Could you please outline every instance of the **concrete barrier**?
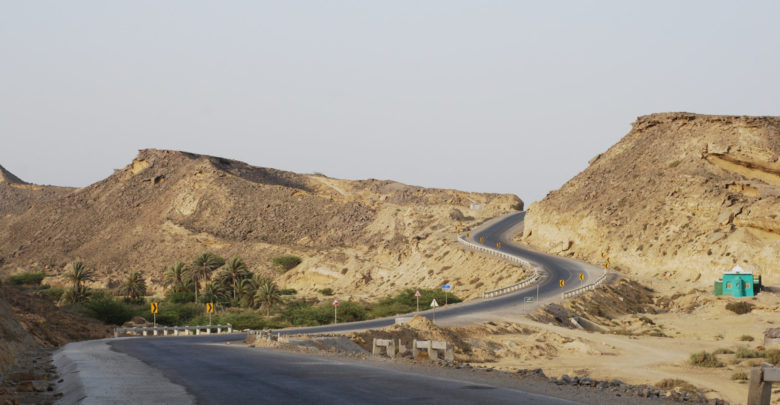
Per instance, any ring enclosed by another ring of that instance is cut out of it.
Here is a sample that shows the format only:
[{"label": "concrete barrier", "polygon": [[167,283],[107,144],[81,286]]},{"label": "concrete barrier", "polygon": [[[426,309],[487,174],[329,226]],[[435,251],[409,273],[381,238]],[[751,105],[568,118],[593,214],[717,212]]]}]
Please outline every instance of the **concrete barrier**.
[{"label": "concrete barrier", "polygon": [[372,346],[372,355],[377,356],[381,356],[384,352],[387,356],[391,358],[395,358],[396,352],[396,346],[394,340],[390,339],[380,339],[374,338]]},{"label": "concrete barrier", "polygon": [[780,382],[780,368],[773,367],[767,363],[763,363],[761,367],[752,368],[750,372],[747,405],[769,405],[771,401],[772,384],[776,382]]},{"label": "concrete barrier", "polygon": [[450,343],[442,341],[435,341],[429,340],[423,341],[413,340],[412,349],[412,356],[416,359],[421,349],[426,349],[430,360],[438,360],[440,351],[443,355],[444,360],[450,362],[454,361],[454,347]]},{"label": "concrete barrier", "polygon": [[114,328],[114,337],[116,338],[120,336],[120,334],[129,334],[147,336],[151,331],[153,336],[158,336],[161,331],[163,336],[168,336],[170,332],[173,336],[190,335],[193,330],[195,335],[200,335],[202,330],[205,334],[210,334],[212,330],[216,330],[216,333],[221,334],[224,329],[226,333],[233,333],[232,324],[227,324],[223,325],[191,326],[178,326],[166,327],[166,326],[150,327]]}]

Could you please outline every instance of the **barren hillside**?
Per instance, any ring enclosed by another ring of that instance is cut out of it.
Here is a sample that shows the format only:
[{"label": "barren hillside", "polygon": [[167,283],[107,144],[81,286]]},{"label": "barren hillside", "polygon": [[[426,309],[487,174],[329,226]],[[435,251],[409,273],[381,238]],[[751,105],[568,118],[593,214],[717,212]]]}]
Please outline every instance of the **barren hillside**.
[{"label": "barren hillside", "polygon": [[[381,296],[405,287],[433,287],[445,281],[454,284],[459,296],[474,296],[484,289],[514,282],[524,274],[511,266],[454,247],[454,227],[462,222],[465,228],[496,215],[522,209],[522,201],[514,195],[485,194],[423,188],[379,180],[349,181],[250,166],[238,161],[173,151],[142,150],[133,162],[106,179],[81,189],[28,185],[4,170],[0,185],[0,274],[39,270],[54,276],[63,272],[68,262],[79,259],[99,272],[98,287],[113,287],[130,271],[141,271],[159,293],[163,269],[177,260],[186,261],[207,250],[225,257],[241,256],[254,272],[274,275],[283,287],[295,288],[307,294],[328,286],[343,298]],[[270,258],[291,253],[302,258],[303,263],[283,276],[270,266]],[[56,277],[46,281],[56,284]]]},{"label": "barren hillside", "polygon": [[622,271],[665,279],[696,282],[708,286],[725,270],[736,264],[764,275],[767,283],[776,285],[780,272],[780,117],[711,116],[682,113],[667,113],[639,117],[626,136],[606,152],[594,158],[588,168],[529,208],[523,238],[525,242],[551,252],[577,257],[595,263],[602,262],[601,252],[606,251],[614,267]]}]

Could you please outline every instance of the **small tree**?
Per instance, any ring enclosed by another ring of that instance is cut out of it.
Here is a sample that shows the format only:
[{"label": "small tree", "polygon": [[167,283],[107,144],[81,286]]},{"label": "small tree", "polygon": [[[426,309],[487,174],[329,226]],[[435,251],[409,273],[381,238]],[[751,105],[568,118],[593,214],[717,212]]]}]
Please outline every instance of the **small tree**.
[{"label": "small tree", "polygon": [[236,257],[226,262],[218,278],[222,283],[232,291],[232,297],[235,304],[238,300],[238,290],[240,281],[251,276],[247,266],[240,258]]},{"label": "small tree", "polygon": [[201,255],[196,257],[193,261],[192,265],[189,269],[188,273],[194,284],[195,300],[198,303],[198,292],[200,288],[200,281],[208,281],[213,271],[220,267],[224,264],[224,259],[212,253],[204,253]]},{"label": "small tree", "polygon": [[138,302],[140,298],[146,295],[147,289],[145,281],[139,272],[132,272],[125,280],[120,287],[120,293],[126,297],[131,302]]},{"label": "small tree", "polygon": [[188,290],[191,285],[191,280],[188,278],[187,265],[181,261],[177,261],[165,270],[163,281],[165,287],[170,287],[173,293],[180,293]]},{"label": "small tree", "polygon": [[277,284],[272,280],[266,277],[258,287],[255,296],[257,301],[266,306],[266,316],[270,316],[270,309],[281,301],[281,295]]},{"label": "small tree", "polygon": [[72,289],[69,295],[63,295],[67,297],[67,301],[74,303],[83,301],[86,297],[86,288],[83,284],[94,279],[94,271],[88,268],[80,261],[70,263],[71,271],[66,274],[66,278],[72,282]]}]

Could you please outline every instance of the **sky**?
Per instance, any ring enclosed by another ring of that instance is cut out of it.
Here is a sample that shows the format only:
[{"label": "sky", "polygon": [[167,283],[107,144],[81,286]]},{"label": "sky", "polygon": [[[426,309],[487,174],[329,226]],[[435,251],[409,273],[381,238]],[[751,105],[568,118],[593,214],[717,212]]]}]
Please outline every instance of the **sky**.
[{"label": "sky", "polygon": [[587,161],[622,139],[637,116],[658,112],[683,111],[707,114],[780,115],[780,1],[716,1],[337,1],[14,1],[0,0],[0,166],[31,183],[81,187],[103,179],[131,162],[140,148],[174,149],[241,160],[253,165],[351,179],[379,178],[428,187],[517,194],[527,203],[538,200],[587,167]]}]

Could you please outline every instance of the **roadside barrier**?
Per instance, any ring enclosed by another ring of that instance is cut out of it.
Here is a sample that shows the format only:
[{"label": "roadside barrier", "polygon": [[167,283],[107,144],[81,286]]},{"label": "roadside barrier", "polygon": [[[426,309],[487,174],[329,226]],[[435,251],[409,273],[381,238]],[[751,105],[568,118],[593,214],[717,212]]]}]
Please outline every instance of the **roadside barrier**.
[{"label": "roadside barrier", "polygon": [[577,288],[563,293],[563,299],[575,297],[589,290],[593,290],[600,284],[605,280],[608,272],[605,269],[601,276],[592,283],[587,284]]},{"label": "roadside barrier", "polygon": [[429,340],[423,341],[413,340],[412,349],[413,358],[417,359],[420,349],[426,349],[430,360],[435,360],[439,359],[439,352],[442,352],[444,360],[450,362],[454,361],[454,348],[452,344],[442,341],[435,341]]},{"label": "roadside barrier", "polygon": [[194,335],[209,334],[211,334],[214,329],[218,335],[224,331],[227,333],[232,333],[233,331],[232,324],[226,324],[224,325],[190,326],[180,326],[166,327],[162,326],[154,327],[141,327],[119,328],[114,328],[114,337],[116,338],[120,336],[120,334],[127,334],[131,333],[135,335],[141,334],[143,336],[147,336],[150,331],[153,336],[158,336],[161,331],[163,336],[168,336],[169,332],[174,336],[195,334]]},{"label": "roadside barrier", "polygon": [[780,368],[772,367],[767,363],[763,363],[761,367],[752,368],[750,371],[747,405],[769,405],[771,401],[772,388],[772,384],[780,381]]},{"label": "roadside barrier", "polygon": [[493,290],[483,292],[483,298],[487,298],[494,297],[510,293],[524,288],[537,282],[540,277],[538,269],[525,259],[509,254],[493,248],[470,242],[458,236],[458,242],[473,250],[500,258],[514,264],[524,266],[531,267],[534,272],[531,277],[515,284]]}]

